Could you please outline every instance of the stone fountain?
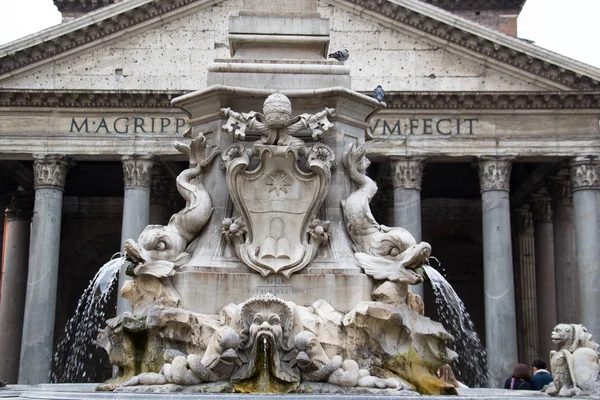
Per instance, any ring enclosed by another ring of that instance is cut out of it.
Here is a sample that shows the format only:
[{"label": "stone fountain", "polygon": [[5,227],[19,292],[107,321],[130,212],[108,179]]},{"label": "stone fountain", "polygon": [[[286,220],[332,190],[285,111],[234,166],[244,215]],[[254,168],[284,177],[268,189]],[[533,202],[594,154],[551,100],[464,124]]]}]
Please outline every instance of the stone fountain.
[{"label": "stone fountain", "polygon": [[177,188],[187,205],[164,225],[148,225],[137,239],[124,242],[130,279],[122,285],[121,296],[128,300],[132,309],[109,321],[97,340],[118,370],[116,378],[100,387],[105,390],[144,392],[168,392],[363,393],[398,394],[399,389],[431,394],[454,393],[432,374],[438,365],[451,361],[456,355],[446,346],[453,339],[440,324],[423,316],[422,302],[408,288],[423,281],[420,269],[432,250],[427,242],[418,243],[406,229],[378,224],[368,206],[378,187],[365,173],[369,164],[363,145],[369,118],[385,104],[350,90],[349,68],[338,61],[326,61],[329,41],[329,21],[318,16],[314,0],[276,2],[278,9],[265,12],[263,2],[248,0],[239,16],[230,16],[231,59],[217,60],[209,68],[209,87],[172,100],[187,114],[189,127],[175,147],[189,159],[189,167],[177,177]]}]

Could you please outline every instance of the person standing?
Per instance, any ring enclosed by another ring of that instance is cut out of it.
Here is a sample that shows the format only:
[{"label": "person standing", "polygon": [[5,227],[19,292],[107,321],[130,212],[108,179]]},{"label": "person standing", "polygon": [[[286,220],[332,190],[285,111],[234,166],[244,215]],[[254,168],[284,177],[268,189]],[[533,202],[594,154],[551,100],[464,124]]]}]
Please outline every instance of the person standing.
[{"label": "person standing", "polygon": [[535,359],[532,364],[532,368],[534,373],[531,382],[533,390],[542,390],[544,386],[548,385],[553,380],[552,376],[546,368],[547,368],[545,361],[542,359]]},{"label": "person standing", "polygon": [[532,390],[532,386],[530,382],[531,377],[529,369],[526,364],[519,364],[515,365],[511,378],[506,379],[504,386],[505,389],[518,390]]}]

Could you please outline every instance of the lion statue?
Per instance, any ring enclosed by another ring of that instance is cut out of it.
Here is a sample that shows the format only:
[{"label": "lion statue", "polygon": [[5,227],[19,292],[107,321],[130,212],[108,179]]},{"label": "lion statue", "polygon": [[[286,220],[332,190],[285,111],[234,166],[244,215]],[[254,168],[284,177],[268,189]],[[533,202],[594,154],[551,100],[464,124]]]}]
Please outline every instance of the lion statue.
[{"label": "lion statue", "polygon": [[550,359],[553,375],[553,381],[546,390],[549,395],[567,397],[577,396],[583,392],[600,392],[600,381],[599,344],[592,340],[592,336],[582,324],[560,324],[555,326],[551,334],[552,341],[559,346],[559,351],[550,351]]}]

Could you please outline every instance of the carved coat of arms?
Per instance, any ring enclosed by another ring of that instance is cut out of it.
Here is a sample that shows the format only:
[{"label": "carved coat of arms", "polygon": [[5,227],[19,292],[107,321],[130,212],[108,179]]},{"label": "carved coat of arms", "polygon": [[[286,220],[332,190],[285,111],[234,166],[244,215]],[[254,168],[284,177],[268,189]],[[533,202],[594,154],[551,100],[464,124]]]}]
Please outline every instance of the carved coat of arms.
[{"label": "carved coat of arms", "polygon": [[223,221],[223,232],[229,242],[235,246],[236,253],[242,262],[265,277],[272,273],[280,273],[287,277],[306,266],[314,259],[319,247],[328,241],[330,234],[329,223],[315,218],[318,210],[327,195],[331,180],[330,169],[334,161],[333,151],[321,142],[308,146],[293,134],[307,128],[312,130],[314,139],[318,139],[332,126],[326,117],[334,112],[331,108],[314,115],[304,114],[291,119],[291,104],[285,95],[277,93],[268,97],[264,105],[264,114],[254,113],[242,114],[226,109],[222,111],[229,119],[222,129],[244,140],[246,128],[261,134],[261,139],[247,149],[241,142],[233,144],[224,152],[223,157],[227,170],[226,177],[228,189],[238,216]]}]

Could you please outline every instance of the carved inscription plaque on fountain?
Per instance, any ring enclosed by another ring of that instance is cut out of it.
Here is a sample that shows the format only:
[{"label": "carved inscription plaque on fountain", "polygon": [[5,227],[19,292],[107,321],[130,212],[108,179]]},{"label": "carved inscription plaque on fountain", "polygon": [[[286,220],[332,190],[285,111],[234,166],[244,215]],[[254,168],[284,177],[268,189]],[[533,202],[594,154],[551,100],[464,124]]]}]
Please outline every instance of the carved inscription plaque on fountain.
[{"label": "carved inscription plaque on fountain", "polygon": [[174,283],[182,297],[186,309],[202,313],[216,313],[222,307],[232,302],[237,303],[245,301],[249,297],[259,295],[272,294],[300,305],[309,306],[316,300],[321,299],[325,300],[338,310],[348,312],[362,299],[369,298],[373,287],[373,283],[366,274],[347,275],[325,274],[294,274],[288,279],[281,275],[271,275],[265,278],[255,273],[221,273],[184,271],[173,277]]}]

